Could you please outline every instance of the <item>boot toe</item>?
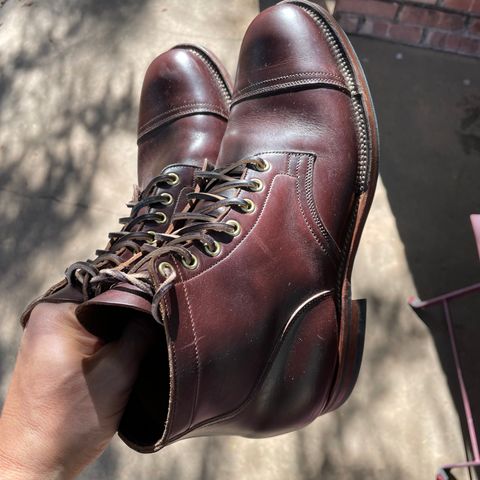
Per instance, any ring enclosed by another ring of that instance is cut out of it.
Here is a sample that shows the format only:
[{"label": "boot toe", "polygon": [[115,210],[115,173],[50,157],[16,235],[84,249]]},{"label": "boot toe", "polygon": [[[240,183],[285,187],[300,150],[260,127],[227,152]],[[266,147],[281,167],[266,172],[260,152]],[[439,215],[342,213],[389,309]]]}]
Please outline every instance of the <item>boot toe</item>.
[{"label": "boot toe", "polygon": [[257,17],[250,26],[243,41],[240,55],[236,85],[237,94],[253,84],[266,83],[274,79],[285,78],[289,76],[301,79],[304,74],[322,73],[328,76],[343,78],[334,55],[329,45],[326,34],[315,21],[314,12],[310,12],[294,4],[283,3],[266,10]]}]

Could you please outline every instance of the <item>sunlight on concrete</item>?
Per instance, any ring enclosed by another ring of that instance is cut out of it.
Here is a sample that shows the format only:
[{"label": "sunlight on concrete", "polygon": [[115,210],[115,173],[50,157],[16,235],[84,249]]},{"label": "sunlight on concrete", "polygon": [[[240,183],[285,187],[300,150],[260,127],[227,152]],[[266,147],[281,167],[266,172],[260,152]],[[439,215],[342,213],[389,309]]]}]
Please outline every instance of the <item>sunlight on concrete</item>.
[{"label": "sunlight on concrete", "polygon": [[[0,398],[5,395],[20,333],[17,316],[28,302],[62,276],[65,267],[74,261],[91,257],[95,249],[105,246],[107,233],[117,228],[117,218],[123,214],[135,180],[137,103],[145,69],[156,55],[180,42],[198,42],[215,51],[233,75],[243,32],[257,12],[257,0],[203,0],[184,2],[161,0],[55,1],[5,1],[0,9],[0,150],[2,166],[0,177],[0,216],[3,226],[0,247],[2,321],[0,325]],[[441,462],[464,458],[457,417],[428,332],[406,305],[406,297],[415,291],[396,224],[381,181],[360,249],[354,275],[354,293],[369,300],[366,350],[358,387],[344,408],[319,420],[302,431],[271,439],[256,441],[238,438],[197,439],[178,443],[155,455],[138,455],[116,439],[106,453],[79,478],[88,479],[262,480],[319,479],[361,479],[378,480],[430,479]]]}]

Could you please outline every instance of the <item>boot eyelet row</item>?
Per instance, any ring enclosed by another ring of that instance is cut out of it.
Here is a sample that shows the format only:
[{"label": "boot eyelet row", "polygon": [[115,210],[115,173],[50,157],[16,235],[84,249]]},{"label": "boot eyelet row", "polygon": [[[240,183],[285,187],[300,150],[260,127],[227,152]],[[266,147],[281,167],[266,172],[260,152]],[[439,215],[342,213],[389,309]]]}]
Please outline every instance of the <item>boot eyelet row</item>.
[{"label": "boot eyelet row", "polygon": [[265,172],[269,170],[270,170],[271,166],[270,162],[262,158],[263,159],[258,159],[262,161],[262,165],[257,165],[256,169],[260,172]]},{"label": "boot eyelet row", "polygon": [[190,254],[191,256],[190,262],[188,262],[183,258],[182,257],[181,261],[184,267],[190,270],[193,270],[197,268],[198,266],[198,259],[194,254]]},{"label": "boot eyelet row", "polygon": [[263,190],[264,188],[264,183],[259,179],[258,179],[255,178],[250,181],[255,185],[249,189],[253,192],[259,192]]},{"label": "boot eyelet row", "polygon": [[168,173],[169,180],[167,180],[168,185],[173,186],[178,185],[180,181],[179,175],[173,172],[169,172],[171,173]]},{"label": "boot eyelet row", "polygon": [[214,241],[214,247],[213,249],[207,244],[204,245],[204,249],[207,255],[214,257],[219,255],[221,251],[221,246],[219,242],[218,241]]},{"label": "boot eyelet row", "polygon": [[164,212],[156,212],[157,217],[159,217],[154,221],[158,224],[163,224],[167,223],[168,219]]},{"label": "boot eyelet row", "polygon": [[238,221],[234,220],[229,220],[225,222],[228,224],[235,228],[234,229],[231,233],[232,236],[234,237],[238,236],[241,232],[241,226]]},{"label": "boot eyelet row", "polygon": [[170,205],[172,204],[174,200],[172,195],[168,193],[162,193],[160,196],[165,199],[161,202],[166,206]]},{"label": "boot eyelet row", "polygon": [[146,242],[147,243],[151,245],[156,245],[157,241],[156,236],[156,232],[154,231],[148,231],[147,233],[152,237],[151,239],[147,239]]},{"label": "boot eyelet row", "polygon": [[172,265],[169,262],[163,261],[157,267],[160,274],[165,278],[167,278],[173,271],[174,270]]},{"label": "boot eyelet row", "polygon": [[255,203],[251,200],[247,198],[243,199],[246,203],[246,205],[241,207],[242,211],[243,211],[246,213],[252,213],[255,211],[256,207]]}]

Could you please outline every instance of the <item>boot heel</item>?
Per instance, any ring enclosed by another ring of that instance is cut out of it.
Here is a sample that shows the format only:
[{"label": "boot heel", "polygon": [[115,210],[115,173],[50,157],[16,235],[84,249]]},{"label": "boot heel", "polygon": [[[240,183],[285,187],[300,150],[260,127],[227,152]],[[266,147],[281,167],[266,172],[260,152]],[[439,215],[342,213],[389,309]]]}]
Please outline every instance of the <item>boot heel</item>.
[{"label": "boot heel", "polygon": [[349,397],[356,383],[360,368],[363,354],[365,334],[367,301],[364,299],[358,299],[347,303],[342,310],[341,327],[341,339],[339,347],[339,359],[337,375],[331,394],[323,413],[332,411],[340,407]]}]

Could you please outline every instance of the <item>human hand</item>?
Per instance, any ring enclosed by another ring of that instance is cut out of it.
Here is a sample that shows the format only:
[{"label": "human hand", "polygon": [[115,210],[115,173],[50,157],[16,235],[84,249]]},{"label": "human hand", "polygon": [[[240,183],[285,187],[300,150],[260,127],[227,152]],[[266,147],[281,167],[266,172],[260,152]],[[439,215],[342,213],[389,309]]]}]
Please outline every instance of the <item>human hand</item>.
[{"label": "human hand", "polygon": [[76,304],[45,304],[35,307],[23,335],[10,386],[0,419],[0,469],[3,479],[55,480],[72,478],[102,453],[115,433],[125,407],[141,361],[152,341],[152,333],[144,322],[130,322],[119,340],[104,345],[99,339],[86,331],[78,322],[74,313]]}]

